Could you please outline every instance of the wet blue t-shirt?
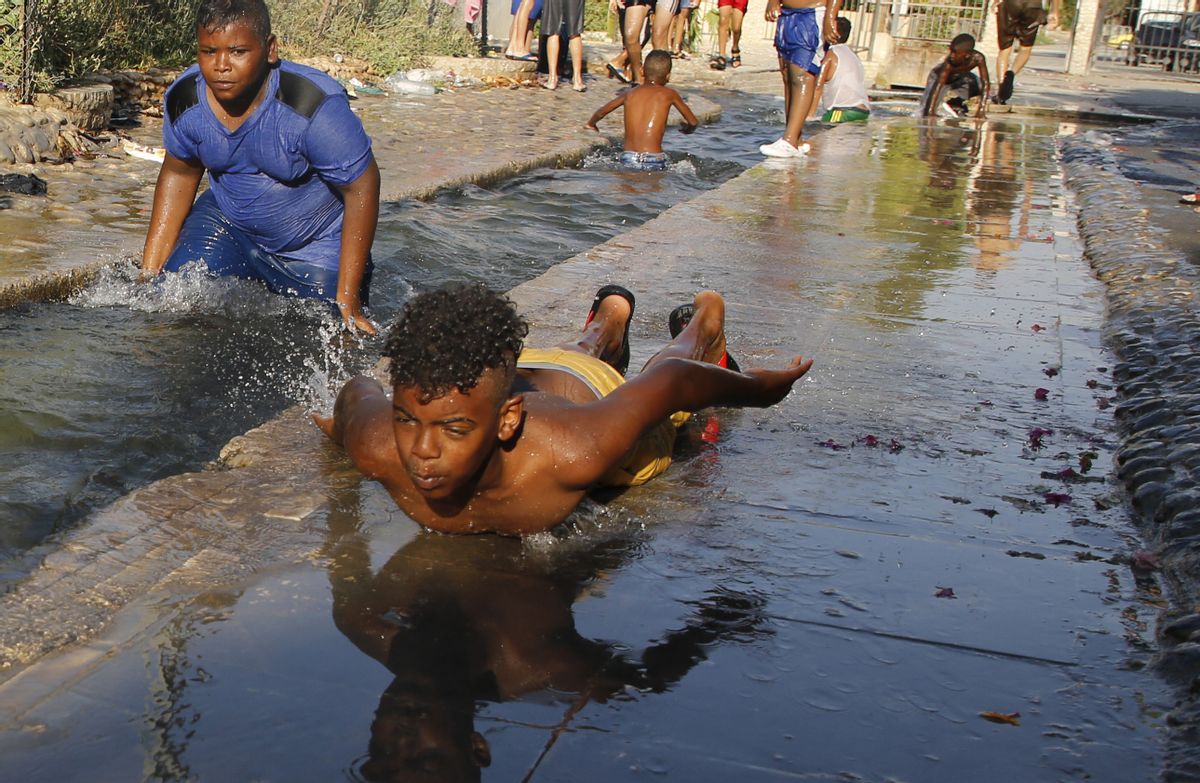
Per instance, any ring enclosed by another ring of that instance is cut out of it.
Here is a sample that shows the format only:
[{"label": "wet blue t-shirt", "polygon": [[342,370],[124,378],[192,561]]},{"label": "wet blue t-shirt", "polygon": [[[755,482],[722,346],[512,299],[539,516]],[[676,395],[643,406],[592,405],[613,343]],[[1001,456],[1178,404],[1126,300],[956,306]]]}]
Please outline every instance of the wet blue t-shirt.
[{"label": "wet blue t-shirt", "polygon": [[288,259],[301,260],[331,269],[338,268],[344,208],[337,187],[355,182],[371,163],[371,142],[358,118],[351,111],[345,91],[335,80],[318,70],[283,60],[270,71],[267,95],[248,120],[235,131],[225,129],[208,104],[204,80],[197,65],[190,66],[164,95],[163,147],[178,159],[200,162],[209,172],[210,189],[225,216],[263,249]]}]

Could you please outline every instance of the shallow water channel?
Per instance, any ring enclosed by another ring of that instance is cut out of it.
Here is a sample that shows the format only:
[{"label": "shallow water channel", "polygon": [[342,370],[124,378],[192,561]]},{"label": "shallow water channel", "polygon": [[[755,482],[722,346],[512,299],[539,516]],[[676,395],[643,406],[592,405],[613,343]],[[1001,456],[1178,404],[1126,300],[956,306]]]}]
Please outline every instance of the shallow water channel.
[{"label": "shallow water channel", "polygon": [[[748,361],[773,361],[799,347],[821,362],[798,392],[771,410],[718,411],[689,437],[671,472],[613,504],[588,503],[568,526],[527,540],[423,535],[372,482],[359,481],[330,448],[305,476],[329,502],[302,519],[255,521],[303,556],[242,581],[204,582],[205,568],[256,545],[257,530],[221,528],[233,544],[192,565],[204,587],[133,608],[86,654],[51,659],[0,693],[0,706],[20,705],[0,734],[0,756],[16,778],[63,779],[84,768],[94,780],[674,780],[1033,781],[1158,779],[1166,688],[1145,667],[1159,595],[1120,559],[1135,544],[1120,492],[1108,476],[1113,450],[1111,357],[1102,345],[1104,291],[1082,260],[1074,205],[1057,157],[1058,124],[996,119],[984,128],[898,119],[845,128],[800,166],[760,167],[695,197],[621,240],[631,278],[642,268],[638,247],[680,245],[661,267],[730,286],[733,344]],[[483,191],[472,190],[426,206],[425,245],[466,222],[463,201],[494,203]],[[586,171],[549,173],[533,190],[585,203]],[[249,325],[183,338],[185,359],[219,331],[235,350],[250,352]],[[183,388],[211,375],[200,363],[183,361],[168,379]],[[283,312],[260,318],[215,316],[254,324],[319,322],[310,315]],[[514,200],[483,213],[505,232],[521,209]],[[451,265],[420,259],[429,277],[403,277],[408,286],[438,279]],[[572,259],[538,278],[566,279],[587,260]],[[604,209],[629,186],[603,171],[615,191],[600,194]],[[534,257],[520,237],[509,244],[514,260]],[[279,404],[308,393],[281,382]],[[642,192],[614,215],[650,201]]]},{"label": "shallow water channel", "polygon": [[[0,590],[27,571],[55,534],[67,531],[97,508],[150,481],[203,466],[231,438],[263,422],[294,402],[324,407],[349,371],[370,365],[378,354],[378,340],[355,349],[335,339],[323,308],[272,296],[253,284],[185,276],[153,289],[133,283],[133,269],[121,266],[67,303],[30,305],[0,313]],[[596,152],[576,169],[539,169],[487,188],[469,186],[441,194],[430,202],[408,201],[384,205],[374,252],[377,266],[372,293],[372,317],[385,326],[411,291],[457,279],[478,279],[504,291],[568,257],[642,223],[671,206],[719,184],[757,161],[752,145],[731,145],[727,141],[779,116],[778,101],[725,94],[728,107],[720,123],[676,143],[671,171],[661,175],[618,172],[614,152]]]}]

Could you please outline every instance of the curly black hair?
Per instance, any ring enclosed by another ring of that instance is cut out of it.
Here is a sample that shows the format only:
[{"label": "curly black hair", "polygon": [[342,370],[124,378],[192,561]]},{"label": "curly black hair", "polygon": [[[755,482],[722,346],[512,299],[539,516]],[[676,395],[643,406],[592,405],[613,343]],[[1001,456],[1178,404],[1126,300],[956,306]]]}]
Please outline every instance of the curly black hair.
[{"label": "curly black hair", "polygon": [[240,22],[246,22],[257,36],[265,41],[271,34],[271,25],[269,11],[264,0],[201,0],[196,13],[196,31],[211,31],[225,29],[228,25]]},{"label": "curly black hair", "polygon": [[407,302],[398,320],[388,333],[382,354],[391,361],[390,376],[393,386],[417,387],[426,401],[439,397],[455,388],[464,392],[475,386],[486,369],[501,368],[509,377],[503,391],[507,394],[514,376],[516,357],[520,354],[528,326],[507,297],[477,283],[460,283],[419,294]]}]

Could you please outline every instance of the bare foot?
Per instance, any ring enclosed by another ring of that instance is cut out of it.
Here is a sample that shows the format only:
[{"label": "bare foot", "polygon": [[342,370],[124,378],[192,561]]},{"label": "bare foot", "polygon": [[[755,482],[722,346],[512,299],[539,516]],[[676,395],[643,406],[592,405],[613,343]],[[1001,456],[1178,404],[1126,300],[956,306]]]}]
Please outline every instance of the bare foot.
[{"label": "bare foot", "polygon": [[557,89],[558,83],[558,76],[554,76],[548,78],[544,85],[545,89],[553,91]]},{"label": "bare foot", "polygon": [[629,302],[621,295],[611,294],[602,300],[595,317],[585,332],[583,341],[591,342],[600,348],[598,357],[612,365],[623,352],[627,324],[632,315],[632,309]]}]

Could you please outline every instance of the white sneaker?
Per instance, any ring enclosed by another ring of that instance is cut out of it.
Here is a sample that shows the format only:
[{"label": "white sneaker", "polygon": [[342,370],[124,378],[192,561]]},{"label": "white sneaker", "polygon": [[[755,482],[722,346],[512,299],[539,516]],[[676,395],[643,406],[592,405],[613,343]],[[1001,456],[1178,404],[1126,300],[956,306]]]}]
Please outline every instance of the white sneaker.
[{"label": "white sneaker", "polygon": [[810,145],[806,143],[802,143],[799,148],[795,147],[784,139],[780,138],[774,142],[760,146],[760,153],[768,157],[786,158],[799,157],[807,154],[810,149]]}]

